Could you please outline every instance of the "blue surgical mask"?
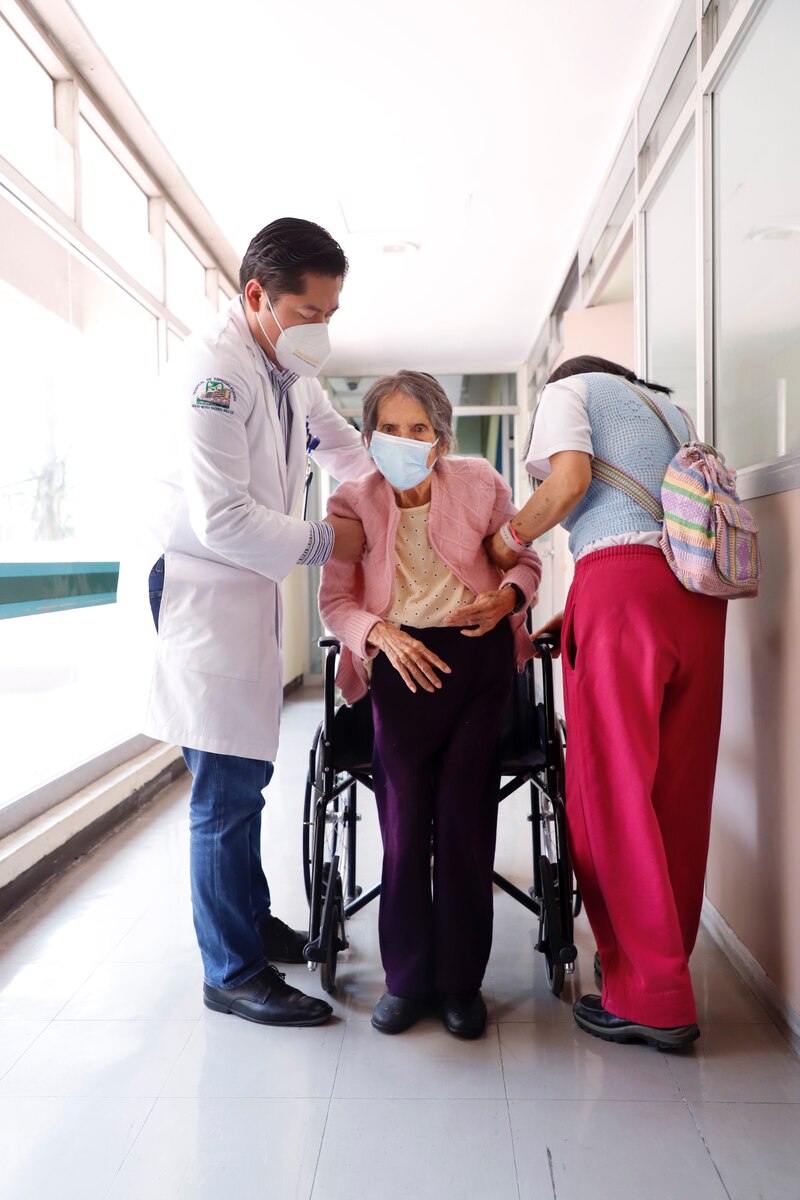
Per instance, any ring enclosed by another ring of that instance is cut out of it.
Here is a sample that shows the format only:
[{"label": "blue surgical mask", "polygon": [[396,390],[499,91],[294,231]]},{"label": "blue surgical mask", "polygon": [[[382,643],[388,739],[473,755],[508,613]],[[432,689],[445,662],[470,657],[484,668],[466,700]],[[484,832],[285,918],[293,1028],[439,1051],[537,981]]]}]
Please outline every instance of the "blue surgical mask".
[{"label": "blue surgical mask", "polygon": [[380,472],[395,489],[402,491],[416,487],[426,479],[433,468],[427,466],[427,460],[433,446],[439,442],[430,443],[377,432],[372,433],[369,449],[369,453]]}]

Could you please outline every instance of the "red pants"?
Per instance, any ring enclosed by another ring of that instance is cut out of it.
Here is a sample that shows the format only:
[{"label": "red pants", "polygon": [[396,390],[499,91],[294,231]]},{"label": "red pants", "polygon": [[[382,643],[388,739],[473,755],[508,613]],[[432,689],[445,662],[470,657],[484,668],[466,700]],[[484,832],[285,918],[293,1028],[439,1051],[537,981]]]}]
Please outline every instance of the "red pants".
[{"label": "red pants", "polygon": [[658,547],[628,546],[592,552],[578,562],[566,606],[562,638],[567,738],[567,818],[575,872],[602,959],[604,1008],[618,1016],[653,1026],[672,1027],[697,1021],[688,963],[700,920],[720,726],[726,602],[688,592],[674,577]]}]

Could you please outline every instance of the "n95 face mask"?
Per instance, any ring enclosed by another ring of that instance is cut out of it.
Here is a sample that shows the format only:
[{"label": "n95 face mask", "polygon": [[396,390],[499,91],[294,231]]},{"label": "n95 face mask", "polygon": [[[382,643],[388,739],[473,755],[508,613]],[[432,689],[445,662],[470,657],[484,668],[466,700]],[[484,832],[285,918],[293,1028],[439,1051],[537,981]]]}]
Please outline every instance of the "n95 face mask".
[{"label": "n95 face mask", "polygon": [[438,444],[438,439],[431,443],[389,435],[377,431],[372,434],[368,453],[381,473],[394,488],[401,491],[416,487],[427,478],[433,468],[427,466],[427,460],[432,448]]},{"label": "n95 face mask", "polygon": [[274,350],[280,366],[284,369],[305,377],[316,377],[331,354],[331,348],[327,324],[318,322],[293,326],[285,329],[281,326],[265,289],[264,294],[273,318],[281,331],[276,344],[267,335],[257,310],[255,315],[263,334]]}]

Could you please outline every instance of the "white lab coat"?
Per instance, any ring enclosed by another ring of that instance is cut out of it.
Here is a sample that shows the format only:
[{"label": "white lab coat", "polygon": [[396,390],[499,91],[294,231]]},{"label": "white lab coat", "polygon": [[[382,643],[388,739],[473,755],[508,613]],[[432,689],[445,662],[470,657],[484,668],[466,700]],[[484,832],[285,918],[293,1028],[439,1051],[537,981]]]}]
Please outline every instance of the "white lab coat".
[{"label": "white lab coat", "polygon": [[[306,421],[320,443],[314,458],[340,480],[355,477],[371,466],[357,431],[333,410],[317,380],[300,377],[290,390],[293,421],[287,464],[279,418],[267,370],[238,298],[205,330],[191,337],[167,377],[164,444],[176,447],[171,464],[162,469],[150,507],[151,527],[165,556],[165,583],[159,619],[159,633],[144,732],[154,738],[205,751],[271,761],[277,753],[283,685],[281,643],[281,582],[309,544],[309,523],[289,515],[297,505],[305,474]],[[222,395],[207,397],[207,380],[222,381]],[[172,418],[172,437],[166,430]]]}]

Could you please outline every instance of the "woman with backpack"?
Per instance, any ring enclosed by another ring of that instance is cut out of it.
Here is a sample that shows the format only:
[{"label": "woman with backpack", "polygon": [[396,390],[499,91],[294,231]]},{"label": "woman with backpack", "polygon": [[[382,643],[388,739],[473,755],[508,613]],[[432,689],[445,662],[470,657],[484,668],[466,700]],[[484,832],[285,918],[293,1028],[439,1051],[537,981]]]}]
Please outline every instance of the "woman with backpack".
[{"label": "woman with backpack", "polygon": [[[563,616],[561,639],[567,730],[567,818],[575,872],[599,951],[594,970],[602,977],[602,995],[581,996],[572,1009],[579,1027],[612,1042],[644,1041],[662,1050],[683,1049],[700,1035],[688,963],[700,922],[721,714],[726,600],[687,589],[672,571],[662,548],[661,487],[678,444],[693,439],[691,424],[669,398],[671,389],[642,381],[619,364],[588,356],[568,360],[551,375],[536,413],[526,465],[530,475],[542,481],[523,509],[492,538],[491,549],[497,565],[509,566],[515,553],[560,522],[568,531],[576,569]],[[637,484],[649,493],[635,500]],[[561,615],[545,628],[559,628]]]}]

